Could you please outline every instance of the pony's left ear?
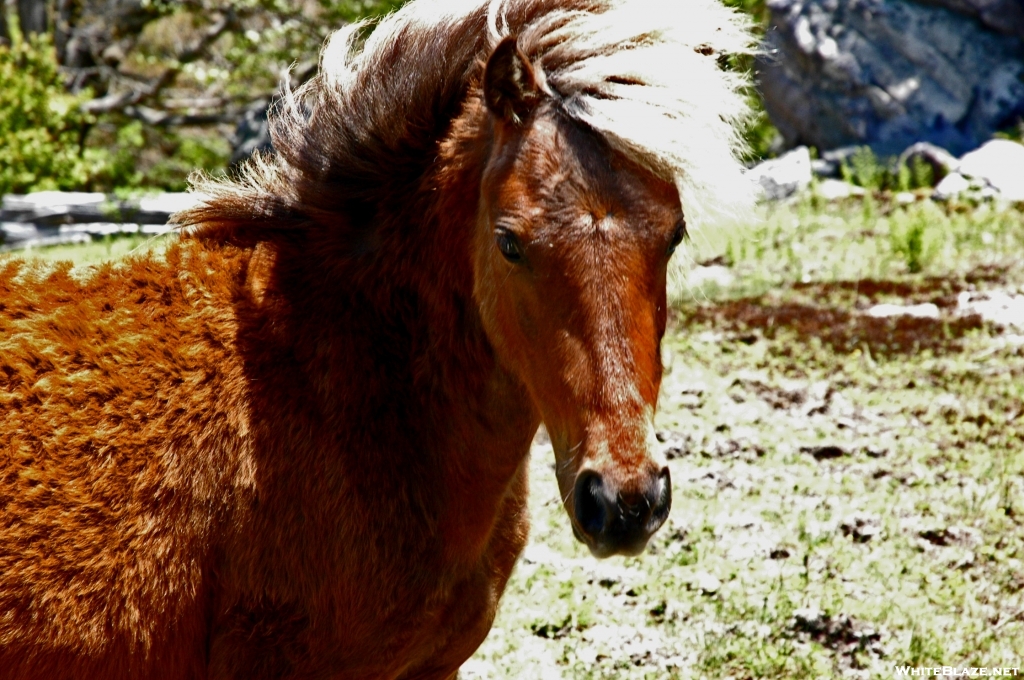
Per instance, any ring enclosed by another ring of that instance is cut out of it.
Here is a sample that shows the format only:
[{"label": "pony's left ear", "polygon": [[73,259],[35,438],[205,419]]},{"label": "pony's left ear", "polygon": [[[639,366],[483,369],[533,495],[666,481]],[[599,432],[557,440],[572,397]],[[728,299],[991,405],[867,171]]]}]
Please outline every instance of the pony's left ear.
[{"label": "pony's left ear", "polygon": [[516,125],[521,124],[541,100],[542,90],[536,74],[527,57],[518,49],[516,36],[506,36],[493,51],[486,64],[483,87],[485,100],[488,108],[496,117]]}]

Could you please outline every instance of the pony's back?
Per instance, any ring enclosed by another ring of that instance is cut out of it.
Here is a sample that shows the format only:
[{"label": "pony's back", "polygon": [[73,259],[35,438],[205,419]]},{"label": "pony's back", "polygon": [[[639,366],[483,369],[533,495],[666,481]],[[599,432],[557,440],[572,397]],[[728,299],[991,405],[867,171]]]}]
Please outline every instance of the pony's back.
[{"label": "pony's back", "polygon": [[201,677],[205,660],[195,654],[205,646],[212,530],[223,518],[225,490],[233,481],[246,415],[240,401],[240,369],[235,353],[235,322],[231,305],[246,258],[230,250],[206,250],[193,243],[188,250],[173,246],[165,256],[137,259],[80,276],[66,264],[54,267],[9,259],[0,265],[0,677]]}]

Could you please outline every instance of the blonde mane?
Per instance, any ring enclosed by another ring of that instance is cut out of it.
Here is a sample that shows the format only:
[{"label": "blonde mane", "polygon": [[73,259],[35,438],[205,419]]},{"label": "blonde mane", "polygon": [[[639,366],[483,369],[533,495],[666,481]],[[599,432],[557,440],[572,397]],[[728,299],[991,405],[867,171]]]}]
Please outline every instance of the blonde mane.
[{"label": "blonde mane", "polygon": [[742,75],[720,69],[720,56],[748,52],[752,42],[743,18],[714,0],[684,0],[670,3],[648,0],[612,0],[590,3],[591,10],[555,10],[533,25],[517,29],[501,19],[505,8],[519,2],[495,0],[490,4],[492,44],[501,36],[520,32],[520,45],[546,77],[547,84],[572,118],[602,134],[609,144],[664,179],[675,181],[690,225],[699,225],[718,215],[736,213],[749,205],[752,194],[736,156],[744,146],[738,132],[749,111],[742,90],[746,83]]}]

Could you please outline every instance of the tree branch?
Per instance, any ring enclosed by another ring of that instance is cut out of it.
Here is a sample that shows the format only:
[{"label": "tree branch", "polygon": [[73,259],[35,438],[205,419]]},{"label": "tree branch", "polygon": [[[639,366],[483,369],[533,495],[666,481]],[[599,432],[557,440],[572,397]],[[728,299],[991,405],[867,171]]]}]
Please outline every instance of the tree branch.
[{"label": "tree branch", "polygon": [[129,106],[123,109],[123,113],[129,117],[143,122],[148,125],[158,127],[189,126],[198,126],[228,123],[235,124],[239,115],[238,111],[228,111],[216,113],[191,113],[181,114],[162,111],[144,106]]},{"label": "tree branch", "polygon": [[197,42],[178,56],[175,65],[168,68],[158,77],[139,87],[117,93],[112,93],[100,98],[84,103],[82,107],[85,112],[95,114],[123,110],[155,97],[176,78],[184,66],[203,57],[214,42],[228,30],[238,25],[238,17],[236,11],[229,7],[221,11],[221,19],[207,29],[207,30]]}]

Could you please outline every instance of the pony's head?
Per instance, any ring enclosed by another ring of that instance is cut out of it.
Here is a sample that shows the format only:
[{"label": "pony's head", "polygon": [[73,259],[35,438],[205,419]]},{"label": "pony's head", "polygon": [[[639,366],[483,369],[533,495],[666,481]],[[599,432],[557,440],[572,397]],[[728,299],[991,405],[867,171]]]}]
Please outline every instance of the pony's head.
[{"label": "pony's head", "polygon": [[[596,556],[639,553],[668,516],[673,496],[669,470],[654,438],[653,420],[662,373],[660,346],[666,327],[666,282],[670,259],[687,232],[684,209],[703,217],[735,166],[731,144],[736,91],[707,57],[716,50],[709,44],[689,45],[667,30],[659,33],[624,11],[630,6],[611,4],[603,14],[553,16],[517,36],[499,28],[492,4],[492,45],[482,80],[482,96],[489,114],[490,152],[483,172],[475,242],[475,290],[485,330],[500,359],[526,386],[547,427],[555,450],[557,482],[575,534]],[[687,87],[716,98],[708,112],[696,113],[699,104]],[[689,85],[668,69],[685,69],[693,62]],[[691,177],[698,156],[707,176]],[[650,61],[676,56],[675,67]],[[697,14],[709,6],[692,2],[688,7]],[[743,33],[725,20],[735,39]],[[722,158],[708,163],[715,147]]]},{"label": "pony's head", "polygon": [[476,245],[475,290],[485,328],[500,358],[525,383],[550,433],[556,456],[559,487],[576,535],[598,556],[639,553],[668,516],[671,494],[669,472],[658,452],[653,433],[653,420],[662,372],[659,347],[666,322],[666,273],[670,256],[685,234],[685,222],[675,187],[609,147],[603,138],[572,120],[546,95],[542,82],[511,36],[497,46],[487,64],[483,93],[493,120],[493,147],[482,181]]},{"label": "pony's head", "polygon": [[[490,153],[482,177],[475,246],[475,291],[485,328],[500,361],[524,383],[545,423],[555,450],[557,481],[576,536],[597,556],[638,554],[668,516],[671,503],[670,474],[654,437],[653,421],[662,375],[660,344],[666,325],[666,278],[671,256],[687,233],[676,167],[652,154],[638,154],[624,137],[600,128],[601,113],[587,98],[586,90],[568,97],[545,69],[544,58],[531,58],[545,38],[498,34],[485,68],[481,90],[489,113]],[[616,125],[659,125],[667,130],[666,148],[671,150],[674,132],[653,103],[647,102],[646,113],[629,122],[616,120]],[[633,72],[599,84],[588,94],[600,100],[600,87],[641,89],[643,76]],[[570,17],[558,29],[564,36],[573,30]],[[599,57],[600,48],[592,40],[587,49]],[[605,57],[613,61],[618,53],[609,48]]]}]

